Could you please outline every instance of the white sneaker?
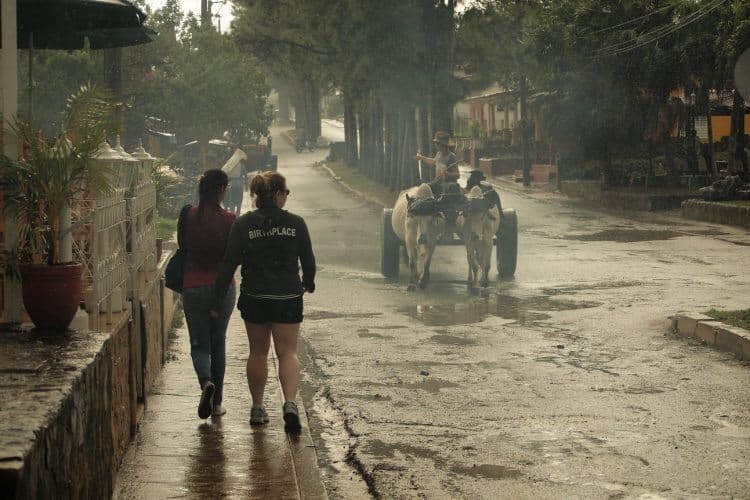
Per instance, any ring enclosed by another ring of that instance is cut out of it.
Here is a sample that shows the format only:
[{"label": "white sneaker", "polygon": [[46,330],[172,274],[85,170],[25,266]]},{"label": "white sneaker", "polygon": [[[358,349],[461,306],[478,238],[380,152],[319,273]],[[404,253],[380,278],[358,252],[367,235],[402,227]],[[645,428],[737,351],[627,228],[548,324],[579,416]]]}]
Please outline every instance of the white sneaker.
[{"label": "white sneaker", "polygon": [[221,405],[215,405],[213,408],[212,412],[212,416],[221,416],[225,414],[226,414],[226,409]]}]

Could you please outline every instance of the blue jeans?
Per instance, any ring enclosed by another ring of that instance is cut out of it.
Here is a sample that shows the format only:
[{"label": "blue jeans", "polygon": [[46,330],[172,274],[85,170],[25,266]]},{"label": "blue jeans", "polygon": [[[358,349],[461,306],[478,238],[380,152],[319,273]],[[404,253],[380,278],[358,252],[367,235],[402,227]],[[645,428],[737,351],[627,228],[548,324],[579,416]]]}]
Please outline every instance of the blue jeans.
[{"label": "blue jeans", "polygon": [[225,199],[225,205],[228,211],[235,213],[239,213],[241,210],[242,202],[244,194],[244,181],[241,177],[236,179],[230,179],[226,198]]},{"label": "blue jeans", "polygon": [[228,323],[234,307],[235,297],[235,287],[230,285],[217,319],[213,319],[209,314],[214,300],[214,285],[185,288],[182,294],[183,307],[190,339],[192,361],[201,389],[207,381],[212,381],[215,385],[214,405],[220,405],[223,399],[223,385],[226,363],[226,332]]}]

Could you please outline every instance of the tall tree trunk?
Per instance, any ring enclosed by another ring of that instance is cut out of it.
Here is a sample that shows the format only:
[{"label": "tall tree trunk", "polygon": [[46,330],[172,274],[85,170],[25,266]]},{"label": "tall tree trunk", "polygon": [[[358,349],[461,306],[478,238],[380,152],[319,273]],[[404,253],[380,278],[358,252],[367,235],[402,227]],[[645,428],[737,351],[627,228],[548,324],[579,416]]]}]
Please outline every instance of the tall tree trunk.
[{"label": "tall tree trunk", "polygon": [[734,91],[730,133],[733,140],[731,141],[732,147],[728,153],[728,169],[729,173],[734,174],[740,171],[747,171],[748,167],[745,152],[745,145],[746,147],[744,120],[745,114],[745,101],[737,89]]},{"label": "tall tree trunk", "polygon": [[355,110],[354,101],[349,91],[343,91],[344,99],[344,128],[346,147],[346,164],[352,166],[356,165],[358,161],[358,141],[357,132],[358,128]]},{"label": "tall tree trunk", "polygon": [[304,87],[304,84],[297,84],[291,97],[292,105],[294,108],[294,113],[295,129],[299,130],[300,129],[306,130],[306,133],[310,133],[306,129],[306,123],[307,119],[306,114],[307,110],[305,98],[306,94]]},{"label": "tall tree trunk", "polygon": [[385,179],[384,168],[385,159],[384,154],[384,111],[382,98],[378,97],[373,116],[373,126],[374,132],[373,136],[374,142],[374,159],[375,177],[379,183],[383,184]]},{"label": "tall tree trunk", "polygon": [[307,89],[308,90],[307,101],[308,110],[307,117],[307,127],[310,133],[310,139],[315,140],[321,136],[321,121],[320,98],[320,91],[319,84],[314,80],[310,78]]},{"label": "tall tree trunk", "polygon": [[713,140],[713,136],[712,117],[709,94],[708,88],[704,86],[702,89],[703,97],[703,102],[705,102],[706,108],[707,130],[707,153],[706,164],[707,170],[714,180],[718,180],[719,175],[716,167]]},{"label": "tall tree trunk", "polygon": [[278,90],[278,95],[279,109],[277,118],[277,124],[281,126],[287,126],[291,124],[290,117],[290,99],[288,89],[280,87]]},{"label": "tall tree trunk", "polygon": [[[430,155],[431,151],[427,118],[427,114],[423,106],[415,108],[415,121],[416,143],[416,151],[427,156]],[[420,180],[423,182],[429,182],[431,169],[430,166],[423,162],[418,162],[418,169]]]},{"label": "tall tree trunk", "polygon": [[401,157],[404,145],[403,141],[404,133],[404,129],[402,117],[403,111],[399,105],[394,111],[392,119],[393,135],[393,145],[392,158],[391,177],[389,181],[389,185],[391,189],[398,190],[400,186],[401,164]]},{"label": "tall tree trunk", "polygon": [[527,115],[527,90],[526,79],[524,75],[521,75],[519,84],[520,114],[520,126],[521,138],[522,160],[523,182],[523,186],[530,186],[531,181],[529,151],[529,136],[530,128]]},{"label": "tall tree trunk", "polygon": [[387,186],[393,187],[392,182],[394,175],[394,160],[396,136],[394,114],[393,109],[391,105],[387,105],[384,111],[384,166],[383,171],[384,173],[383,184]]},{"label": "tall tree trunk", "polygon": [[412,158],[413,153],[416,149],[415,109],[411,106],[403,115],[404,125],[404,148],[402,152],[401,175],[399,189],[404,189],[418,183],[418,173],[415,167],[415,162]]},{"label": "tall tree trunk", "polygon": [[359,170],[367,175],[372,157],[371,158],[370,143],[370,122],[369,118],[370,108],[369,96],[361,98],[358,117],[360,145],[360,153]]}]

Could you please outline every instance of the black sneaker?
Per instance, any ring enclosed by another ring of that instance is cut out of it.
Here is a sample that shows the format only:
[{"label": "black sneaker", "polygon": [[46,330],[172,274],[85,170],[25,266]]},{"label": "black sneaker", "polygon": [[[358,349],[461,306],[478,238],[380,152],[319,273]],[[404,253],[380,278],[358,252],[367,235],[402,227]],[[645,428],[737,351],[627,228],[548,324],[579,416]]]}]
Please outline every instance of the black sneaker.
[{"label": "black sneaker", "polygon": [[301,426],[299,414],[297,406],[294,401],[286,401],[283,405],[283,418],[285,422],[285,430],[288,432],[301,432]]},{"label": "black sneaker", "polygon": [[215,392],[215,386],[213,382],[207,381],[203,387],[199,404],[198,409],[198,416],[202,419],[208,419],[211,415],[213,404],[213,400]]}]

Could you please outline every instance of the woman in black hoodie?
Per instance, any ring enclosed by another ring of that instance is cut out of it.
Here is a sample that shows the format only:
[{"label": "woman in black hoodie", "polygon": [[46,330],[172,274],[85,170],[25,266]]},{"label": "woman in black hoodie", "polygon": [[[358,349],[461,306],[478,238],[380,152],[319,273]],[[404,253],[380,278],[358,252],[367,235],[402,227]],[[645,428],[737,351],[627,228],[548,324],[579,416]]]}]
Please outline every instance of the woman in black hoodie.
[{"label": "woman in black hoodie", "polygon": [[[250,420],[251,425],[261,425],[269,421],[263,403],[264,391],[268,373],[267,357],[272,335],[279,364],[279,377],[285,401],[282,409],[287,431],[298,432],[301,428],[298,410],[295,401],[299,381],[300,365],[297,356],[297,343],[303,315],[302,294],[314,292],[315,262],[308,230],[303,219],[283,209],[290,192],[283,175],[275,172],[265,172],[254,177],[251,182],[250,190],[255,199],[257,210],[242,215],[235,222],[230,233],[226,253],[220,267],[215,287],[217,311],[237,266],[241,265],[242,279],[238,307],[245,322],[251,352],[247,362],[247,378],[253,402]],[[302,279],[299,273],[301,263]]]}]

